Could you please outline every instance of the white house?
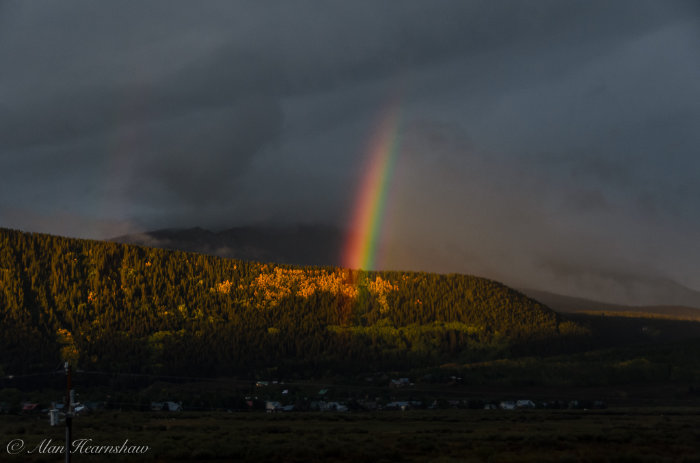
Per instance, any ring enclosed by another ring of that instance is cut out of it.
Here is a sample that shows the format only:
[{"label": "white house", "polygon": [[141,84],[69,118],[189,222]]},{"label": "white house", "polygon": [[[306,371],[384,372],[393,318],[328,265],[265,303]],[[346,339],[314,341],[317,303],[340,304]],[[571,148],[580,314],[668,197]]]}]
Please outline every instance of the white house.
[{"label": "white house", "polygon": [[531,409],[536,407],[535,403],[531,400],[518,400],[516,404],[516,407],[520,409]]},{"label": "white house", "polygon": [[276,401],[266,401],[266,403],[265,408],[267,413],[271,413],[275,412],[280,411],[282,410],[282,406],[280,402]]},{"label": "white house", "polygon": [[183,409],[181,403],[171,402],[173,401],[168,401],[166,402],[167,410],[173,412],[178,412],[183,411]]},{"label": "white house", "polygon": [[515,410],[516,408],[516,402],[514,401],[501,401],[499,405],[502,410]]},{"label": "white house", "polygon": [[178,412],[183,410],[181,403],[177,403],[172,401],[168,401],[164,402],[151,402],[151,411],[165,411]]}]

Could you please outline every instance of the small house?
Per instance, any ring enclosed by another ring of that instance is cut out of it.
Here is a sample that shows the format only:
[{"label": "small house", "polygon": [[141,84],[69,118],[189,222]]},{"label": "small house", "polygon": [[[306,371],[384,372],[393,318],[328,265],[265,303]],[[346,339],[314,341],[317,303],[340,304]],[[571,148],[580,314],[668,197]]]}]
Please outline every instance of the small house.
[{"label": "small house", "polygon": [[175,412],[179,412],[183,411],[183,409],[181,403],[177,403],[172,401],[165,402],[166,406],[166,410],[168,411]]},{"label": "small house", "polygon": [[168,401],[164,402],[151,402],[151,411],[165,411],[178,412],[183,410],[181,403],[177,403],[172,401]]},{"label": "small house", "polygon": [[26,402],[22,404],[22,413],[28,413],[26,414],[32,413],[36,413],[40,411],[38,403],[34,403]]},{"label": "small house", "polygon": [[151,402],[150,407],[151,411],[160,411],[164,410],[164,408],[165,404],[162,402]]},{"label": "small house", "polygon": [[499,407],[503,410],[515,410],[516,408],[516,402],[514,401],[501,401],[499,405]]},{"label": "small house", "polygon": [[281,411],[283,407],[282,406],[280,402],[276,401],[267,401],[266,400],[265,409],[267,413],[271,413],[279,411]]},{"label": "small house", "polygon": [[400,388],[409,386],[413,386],[413,383],[410,382],[409,378],[400,378],[396,379],[392,379],[390,383],[390,387]]},{"label": "small house", "polygon": [[532,409],[536,408],[536,407],[535,403],[531,400],[518,400],[516,403],[516,407],[520,409]]}]

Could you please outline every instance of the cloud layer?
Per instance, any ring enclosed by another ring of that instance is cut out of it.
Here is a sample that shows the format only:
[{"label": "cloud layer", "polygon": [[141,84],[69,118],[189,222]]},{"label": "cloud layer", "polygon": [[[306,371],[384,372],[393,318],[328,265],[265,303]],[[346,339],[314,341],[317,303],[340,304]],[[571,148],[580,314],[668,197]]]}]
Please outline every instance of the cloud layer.
[{"label": "cloud layer", "polygon": [[382,267],[479,273],[517,284],[594,297],[596,293],[619,302],[658,302],[628,294],[611,283],[621,275],[669,279],[698,290],[700,188],[697,184],[700,112],[700,60],[698,56],[700,9],[695,2],[488,1],[312,2],[208,2],[195,8],[185,2],[120,2],[119,6],[72,0],[44,6],[25,2],[0,3],[0,108],[0,226],[98,238],[154,228],[182,226],[223,227],[256,223],[322,222],[347,227],[370,136],[384,105],[398,84],[403,87],[400,151],[383,238]]}]

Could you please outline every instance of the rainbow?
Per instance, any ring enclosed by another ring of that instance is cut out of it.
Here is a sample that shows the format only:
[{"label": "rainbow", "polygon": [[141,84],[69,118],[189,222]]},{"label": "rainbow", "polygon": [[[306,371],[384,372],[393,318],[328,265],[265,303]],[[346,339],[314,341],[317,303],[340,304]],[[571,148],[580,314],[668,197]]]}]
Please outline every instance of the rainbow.
[{"label": "rainbow", "polygon": [[383,109],[377,126],[370,140],[366,163],[352,216],[350,229],[344,250],[342,260],[344,268],[374,270],[377,263],[377,247],[382,227],[389,189],[399,149],[400,111],[400,99],[396,94]]}]

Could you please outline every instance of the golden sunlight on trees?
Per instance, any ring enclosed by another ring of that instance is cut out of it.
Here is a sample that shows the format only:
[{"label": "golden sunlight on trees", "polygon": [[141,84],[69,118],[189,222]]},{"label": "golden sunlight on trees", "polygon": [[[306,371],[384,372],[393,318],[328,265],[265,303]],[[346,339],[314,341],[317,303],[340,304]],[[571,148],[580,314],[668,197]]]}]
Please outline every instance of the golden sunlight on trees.
[{"label": "golden sunlight on trees", "polygon": [[76,364],[79,357],[79,352],[75,344],[75,342],[71,332],[65,329],[57,329],[57,340],[61,346],[61,358],[62,360],[71,362],[74,366]]},{"label": "golden sunlight on trees", "polygon": [[371,361],[378,369],[481,357],[485,351],[497,356],[511,348],[523,352],[523,346],[544,351],[588,342],[590,331],[574,322],[559,320],[556,314],[540,304],[496,282],[466,275],[440,275],[423,273],[351,271],[332,267],[296,267],[250,262],[104,242],[70,239],[0,229],[0,367],[6,371],[30,371],[63,360],[87,362],[83,366],[141,373],[187,371],[199,374],[233,374],[274,366],[321,371],[326,368],[365,368]]},{"label": "golden sunlight on trees", "polygon": [[387,298],[387,295],[391,292],[399,290],[398,286],[392,284],[390,281],[382,279],[379,275],[374,281],[370,281],[367,285],[368,290],[372,295],[376,297],[380,304],[380,311],[383,313],[388,311],[389,309]]},{"label": "golden sunlight on trees", "polygon": [[316,270],[288,269],[277,267],[271,273],[263,272],[255,279],[252,285],[256,298],[262,301],[262,306],[267,307],[278,305],[282,299],[293,296],[308,298],[317,293],[325,292],[335,296],[341,295],[354,300],[358,294],[358,290],[356,286],[349,284],[340,272],[334,272],[330,273],[324,270]]},{"label": "golden sunlight on trees", "polygon": [[217,292],[224,294],[229,294],[232,286],[233,286],[233,282],[229,281],[230,280],[226,280],[222,282],[217,284],[213,289]]}]

